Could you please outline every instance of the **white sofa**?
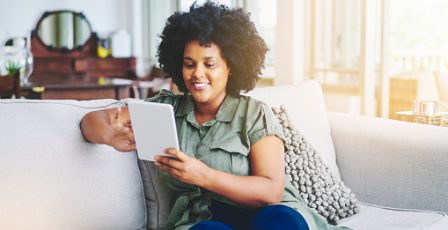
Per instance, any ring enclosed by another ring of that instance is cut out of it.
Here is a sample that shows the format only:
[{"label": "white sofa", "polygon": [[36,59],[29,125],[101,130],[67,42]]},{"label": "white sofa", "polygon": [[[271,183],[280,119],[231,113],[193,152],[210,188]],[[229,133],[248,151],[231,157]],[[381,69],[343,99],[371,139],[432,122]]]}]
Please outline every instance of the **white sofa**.
[{"label": "white sofa", "polygon": [[[0,229],[156,229],[163,225],[167,215],[169,198],[164,189],[155,181],[143,181],[140,175],[135,153],[121,153],[108,146],[91,144],[84,141],[79,129],[79,123],[83,115],[89,111],[123,105],[114,100],[71,101],[66,100],[0,100]],[[448,201],[445,197],[448,190],[448,128],[420,125],[376,118],[325,112],[321,89],[316,82],[306,82],[299,85],[257,89],[251,95],[259,98],[274,106],[285,104],[291,118],[299,130],[312,144],[336,175],[340,176],[361,202],[360,213],[341,221],[341,225],[357,229],[448,229],[448,217],[443,213],[448,211]],[[145,201],[150,206],[145,210]],[[145,183],[146,196],[143,189]]]}]

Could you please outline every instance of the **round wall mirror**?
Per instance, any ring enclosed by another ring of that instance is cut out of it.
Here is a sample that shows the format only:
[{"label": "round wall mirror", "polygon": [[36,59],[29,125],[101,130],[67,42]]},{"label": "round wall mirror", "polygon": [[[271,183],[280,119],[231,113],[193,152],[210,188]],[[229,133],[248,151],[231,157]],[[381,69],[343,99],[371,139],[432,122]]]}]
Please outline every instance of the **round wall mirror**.
[{"label": "round wall mirror", "polygon": [[38,39],[48,48],[58,50],[72,50],[82,48],[92,35],[92,30],[89,22],[84,14],[71,11],[65,10],[63,11],[49,11],[44,13],[40,19],[35,29]]}]

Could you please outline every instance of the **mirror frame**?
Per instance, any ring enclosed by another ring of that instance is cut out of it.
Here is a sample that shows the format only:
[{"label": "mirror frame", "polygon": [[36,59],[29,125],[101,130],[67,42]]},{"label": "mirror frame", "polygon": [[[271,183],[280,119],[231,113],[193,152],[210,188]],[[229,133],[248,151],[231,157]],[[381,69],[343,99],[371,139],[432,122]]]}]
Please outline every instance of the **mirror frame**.
[{"label": "mirror frame", "polygon": [[[75,51],[80,51],[88,42],[94,35],[91,24],[90,23],[86,16],[81,12],[77,12],[72,10],[56,10],[52,11],[45,11],[39,19],[33,31],[34,34],[38,41],[45,47],[49,50],[52,51],[60,52],[65,53],[69,53]],[[90,36],[85,40],[84,44],[76,46],[71,49],[69,49],[65,47],[60,48],[52,46],[53,45],[47,45],[40,37],[38,33],[39,26],[41,25],[43,20],[49,16],[53,14],[57,14],[58,13],[71,13],[75,16],[78,16],[84,19],[88,26],[90,30]]]}]

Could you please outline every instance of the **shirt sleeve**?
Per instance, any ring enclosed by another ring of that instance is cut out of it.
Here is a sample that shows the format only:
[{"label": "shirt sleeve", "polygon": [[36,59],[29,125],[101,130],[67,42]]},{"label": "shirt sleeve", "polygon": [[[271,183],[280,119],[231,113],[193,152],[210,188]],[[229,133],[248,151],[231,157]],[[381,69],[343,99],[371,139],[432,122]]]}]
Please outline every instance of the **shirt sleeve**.
[{"label": "shirt sleeve", "polygon": [[253,109],[248,109],[248,115],[254,118],[253,119],[249,119],[251,124],[248,124],[249,129],[248,130],[248,136],[251,146],[257,142],[265,136],[274,135],[281,139],[285,144],[285,139],[283,131],[278,119],[274,114],[270,106],[262,102],[257,102]]},{"label": "shirt sleeve", "polygon": [[168,90],[164,89],[162,89],[158,94],[153,97],[145,99],[144,101],[149,102],[159,103],[168,104],[172,105],[175,109],[178,105],[179,101],[179,96]]}]

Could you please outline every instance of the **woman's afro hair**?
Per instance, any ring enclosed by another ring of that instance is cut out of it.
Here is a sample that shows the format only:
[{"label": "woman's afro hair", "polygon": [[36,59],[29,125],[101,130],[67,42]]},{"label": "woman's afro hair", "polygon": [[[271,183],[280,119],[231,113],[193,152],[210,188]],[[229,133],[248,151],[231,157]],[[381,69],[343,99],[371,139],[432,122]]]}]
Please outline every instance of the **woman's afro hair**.
[{"label": "woman's afro hair", "polygon": [[182,76],[183,56],[185,45],[192,40],[197,40],[202,46],[207,46],[213,43],[219,47],[222,55],[228,66],[231,74],[228,81],[226,91],[230,94],[236,96],[242,91],[249,91],[254,88],[262,69],[266,53],[268,49],[264,41],[259,35],[255,27],[254,23],[250,21],[249,14],[245,12],[240,8],[231,9],[226,6],[210,2],[206,2],[203,6],[198,6],[196,3],[191,6],[189,12],[177,12],[168,18],[165,28],[160,36],[162,40],[158,48],[158,60],[162,69],[172,78],[174,82],[182,92],[187,92]]}]

